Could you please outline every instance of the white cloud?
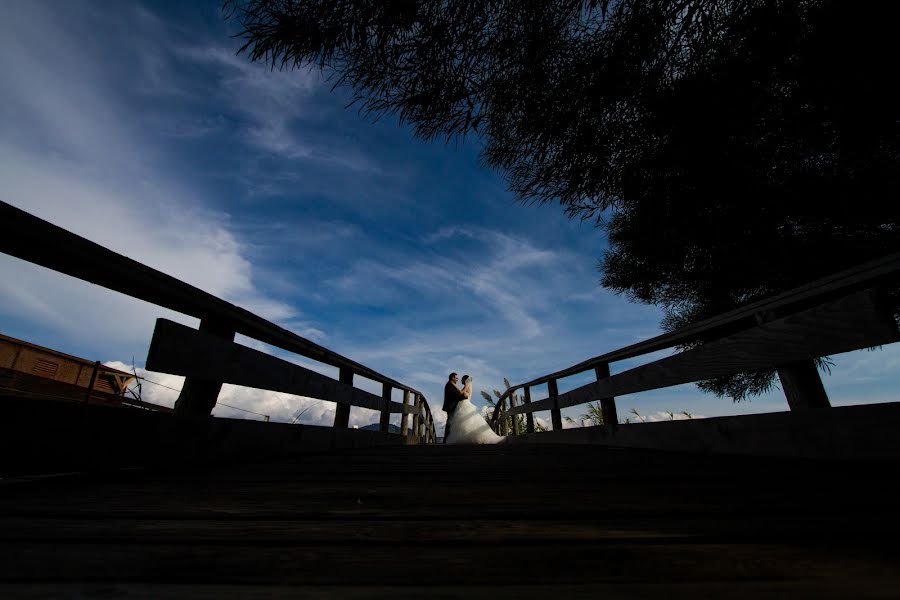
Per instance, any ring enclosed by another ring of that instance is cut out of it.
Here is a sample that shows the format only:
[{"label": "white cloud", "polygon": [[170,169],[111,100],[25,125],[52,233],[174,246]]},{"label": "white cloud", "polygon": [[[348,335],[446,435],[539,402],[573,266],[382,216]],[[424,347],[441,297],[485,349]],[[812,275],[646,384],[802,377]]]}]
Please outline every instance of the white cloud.
[{"label": "white cloud", "polygon": [[[269,416],[271,422],[298,423],[328,426],[333,425],[335,409],[334,403],[312,398],[258,389],[224,384],[212,414],[218,417],[263,420],[263,415]],[[138,368],[134,371],[142,378],[140,394],[144,401],[173,408],[184,382],[184,377],[148,371],[142,368]],[[351,413],[351,425],[368,425],[372,420],[366,420],[368,414],[360,414],[355,408]],[[132,373],[132,366],[119,361],[107,361],[104,365]],[[375,423],[379,419],[376,412]],[[375,411],[364,411],[370,414]]]},{"label": "white cloud", "polygon": [[[362,258],[344,275],[327,283],[347,295],[357,294],[359,302],[369,304],[388,303],[411,291],[428,299],[452,297],[460,308],[479,311],[490,310],[491,317],[508,322],[517,339],[535,338],[543,333],[540,312],[550,310],[555,303],[554,283],[561,278],[570,257],[566,252],[545,249],[495,230],[471,227],[448,227],[426,237],[427,242],[435,248],[431,251],[393,257],[388,261]],[[473,241],[473,252],[468,253],[451,248],[443,252],[439,243],[463,236]]]},{"label": "white cloud", "polygon": [[[78,27],[69,28],[63,16],[36,4],[20,5],[0,25],[3,46],[0,50],[0,102],[7,110],[0,111],[0,199],[109,248],[244,307],[270,320],[281,321],[297,318],[294,308],[259,292],[254,283],[253,270],[241,242],[231,231],[228,215],[205,206],[201,194],[181,187],[180,182],[156,165],[153,158],[164,152],[136,126],[122,97],[122,82],[110,79],[114,68],[103,69],[93,46],[78,38]],[[1,256],[4,284],[0,291],[4,315],[52,326],[72,334],[95,335],[97,331],[112,330],[109,336],[144,350],[156,316],[172,316],[170,312]],[[146,15],[134,13],[134,44],[140,46],[156,33],[147,30]],[[104,18],[87,9],[92,18]]]},{"label": "white cloud", "polygon": [[[237,129],[244,140],[262,151],[293,163],[307,161],[359,172],[381,173],[381,169],[370,157],[361,153],[354,147],[335,139],[324,139],[315,135],[305,122],[312,119],[323,118],[322,108],[313,101],[314,93],[327,87],[324,76],[318,69],[310,67],[280,70],[263,63],[251,63],[246,55],[237,56],[234,49],[213,44],[197,46],[175,46],[176,58],[193,62],[217,74],[215,97],[218,102],[241,114]],[[216,131],[215,122],[207,121],[186,123],[186,129],[193,135]],[[196,93],[208,95],[211,90],[205,89]]]}]

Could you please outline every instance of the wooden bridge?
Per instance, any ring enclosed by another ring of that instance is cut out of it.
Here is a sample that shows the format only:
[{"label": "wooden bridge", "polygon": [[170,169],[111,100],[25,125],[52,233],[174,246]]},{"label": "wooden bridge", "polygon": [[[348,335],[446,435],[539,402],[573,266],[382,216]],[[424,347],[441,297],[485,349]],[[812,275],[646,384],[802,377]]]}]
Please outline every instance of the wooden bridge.
[{"label": "wooden bridge", "polygon": [[[422,393],[239,308],[1,202],[1,252],[201,319],[198,331],[160,319],[149,346],[147,369],[187,376],[174,414],[30,397],[15,389],[1,389],[0,449],[0,595],[36,597],[237,597],[287,594],[344,597],[484,596],[649,598],[756,597],[900,598],[896,473],[900,451],[900,403],[831,407],[813,363],[816,357],[896,342],[899,334],[886,295],[897,291],[900,255],[893,255],[704,322],[531,380],[506,391],[494,416],[498,430],[509,422],[507,443],[488,447],[439,446],[429,403]],[[618,426],[615,396],[761,368],[777,368],[791,410],[781,413]],[[223,382],[335,401],[337,409],[333,428],[209,418]],[[236,332],[337,369],[337,380],[233,342]],[[598,400],[608,425],[562,430],[561,409]],[[609,363],[703,340],[697,348],[610,376]],[[347,428],[351,405],[380,411],[380,432]],[[538,410],[551,410],[553,431],[535,432],[532,415]],[[560,393],[560,382],[587,371],[596,381]],[[354,374],[382,384],[381,396],[353,386]],[[402,414],[401,434],[387,431],[391,414]],[[531,391],[545,384],[548,397],[532,400]],[[509,416],[526,415],[525,432]],[[403,402],[392,401],[393,390],[402,390]]]}]

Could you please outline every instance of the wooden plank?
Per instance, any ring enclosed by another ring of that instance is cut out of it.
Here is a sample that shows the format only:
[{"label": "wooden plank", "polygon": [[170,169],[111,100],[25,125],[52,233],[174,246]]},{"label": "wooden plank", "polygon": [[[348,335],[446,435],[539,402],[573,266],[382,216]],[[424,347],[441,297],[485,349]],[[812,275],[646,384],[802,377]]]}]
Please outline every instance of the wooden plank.
[{"label": "wooden plank", "polygon": [[608,522],[577,522],[562,520],[550,520],[537,529],[532,524],[503,518],[479,521],[456,519],[447,521],[445,527],[436,528],[431,521],[411,521],[398,528],[396,521],[360,520],[277,520],[179,519],[76,519],[8,517],[0,516],[0,540],[25,539],[35,542],[41,541],[74,542],[90,537],[99,538],[112,543],[139,540],[143,543],[170,543],[175,538],[182,544],[225,543],[251,539],[255,543],[295,544],[301,540],[305,545],[328,544],[335,540],[352,539],[375,544],[405,544],[413,540],[427,539],[432,542],[507,543],[518,541],[566,542],[683,539],[693,536],[678,532],[629,530],[622,525],[610,527]]},{"label": "wooden plank", "polygon": [[391,414],[401,414],[412,415],[415,411],[415,407],[411,404],[405,407],[402,403],[391,401]]},{"label": "wooden plank", "polygon": [[426,414],[423,396],[419,396],[418,400],[419,414],[419,419],[418,424],[419,428],[417,432],[417,443],[424,444],[425,442]]},{"label": "wooden plank", "polygon": [[[286,583],[331,585],[317,595],[344,597],[347,589],[364,598],[359,586],[379,585],[379,598],[406,592],[415,565],[436,565],[436,571],[415,579],[422,597],[469,597],[499,581],[515,575],[517,598],[570,597],[570,588],[559,583],[562,571],[580,583],[609,582],[605,595],[591,590],[573,597],[687,598],[733,596],[734,586],[751,585],[758,598],[772,582],[792,584],[773,597],[830,597],[805,593],[804,581],[841,587],[833,597],[887,598],[897,589],[896,512],[897,482],[883,475],[893,466],[843,461],[799,461],[637,451],[578,446],[513,444],[488,447],[362,448],[239,465],[222,464],[172,472],[160,469],[25,481],[2,481],[0,539],[4,559],[0,581],[30,586],[6,596],[35,595],[40,586],[83,584],[74,596],[127,595],[128,585],[159,584],[148,596],[172,598],[173,586],[195,585],[180,597],[221,597],[221,584],[233,583],[232,595],[245,597],[254,584],[294,596]],[[501,555],[513,562],[506,575],[482,567]],[[881,593],[861,594],[846,581],[878,583]],[[710,582],[718,583],[717,593],[703,593]],[[57,587],[46,596],[68,596]],[[878,419],[888,431],[890,419]],[[649,587],[634,591],[628,583]]]},{"label": "wooden plank", "polygon": [[[513,435],[520,435],[519,423],[516,417],[512,415],[511,423],[512,421]],[[509,396],[510,404],[511,409],[517,406],[516,396],[514,394]]]},{"label": "wooden plank", "polygon": [[333,366],[350,368],[357,374],[381,383],[390,383],[394,388],[415,390],[326,348],[278,326],[254,314],[166,274],[142,264],[32,215],[0,200],[0,221],[3,225],[3,234],[0,238],[0,251],[7,254],[56,271],[202,320],[209,319],[227,323],[237,332],[262,342]]},{"label": "wooden plank", "polygon": [[415,397],[413,417],[413,435],[412,444],[419,444],[420,440],[420,430],[421,408],[421,396],[417,393]]},{"label": "wooden plank", "polygon": [[[860,580],[891,577],[891,586],[898,582],[896,561],[878,561],[876,552],[870,548],[863,564],[834,550],[815,550],[801,544],[776,544],[668,543],[648,544],[639,539],[629,544],[600,542],[584,544],[468,544],[456,550],[453,560],[447,560],[447,548],[439,543],[415,544],[415,566],[397,570],[399,546],[393,545],[362,545],[358,552],[349,551],[346,542],[312,545],[302,543],[253,545],[247,543],[215,544],[194,544],[187,548],[174,544],[143,545],[125,542],[111,543],[88,539],[83,542],[61,545],[51,542],[20,542],[0,545],[0,552],[11,558],[0,563],[0,581],[74,581],[89,573],[88,580],[138,581],[249,584],[265,582],[303,584],[331,584],[330,591],[319,597],[342,597],[341,586],[349,584],[390,584],[396,588],[408,585],[412,576],[418,585],[466,584],[478,590],[489,580],[483,567],[501,551],[515,565],[518,581],[548,585],[559,583],[559,571],[563,566],[571,579],[586,582],[677,584],[686,580],[712,581],[843,579],[850,577]],[[420,597],[467,597],[473,593],[444,595],[439,589]],[[623,595],[618,589],[607,597],[622,598],[646,597]],[[409,568],[435,565],[418,569],[414,577],[408,572]],[[542,595],[530,597],[546,598],[551,592],[542,589]],[[795,592],[782,597],[798,597]]]},{"label": "wooden plank", "polygon": [[[553,398],[546,398],[538,401],[533,401],[528,404],[524,404],[508,411],[507,415],[525,414],[528,415],[538,411],[551,410],[557,405]],[[566,393],[559,397],[565,399],[569,393]],[[586,403],[589,400],[585,400]],[[564,408],[566,406],[560,406]]]},{"label": "wooden plank", "polygon": [[[382,398],[292,363],[233,342],[229,342],[165,319],[158,319],[145,366],[148,370],[205,379],[316,398],[345,405],[353,405],[380,411],[385,406]],[[397,413],[403,409],[397,402]]]},{"label": "wooden plank", "polygon": [[791,410],[799,410],[811,408],[827,408],[831,406],[826,392],[823,385],[814,360],[806,359],[800,361],[779,365],[777,369],[778,376],[782,384],[782,388]]},{"label": "wooden plank", "polygon": [[[215,407],[223,381],[216,379],[190,376],[184,381],[178,398],[175,403],[175,413],[184,416],[208,417]],[[201,321],[199,331],[204,334],[217,338],[226,343],[234,342],[235,332],[228,324],[212,318],[208,317]]]},{"label": "wooden plank", "polygon": [[[530,411],[526,413],[526,433],[535,433],[534,418],[533,413]],[[531,402],[530,387],[525,385],[524,390],[524,407],[527,407]],[[519,414],[517,413],[510,413],[513,414]]]},{"label": "wooden plank", "polygon": [[383,391],[382,396],[385,408],[383,408],[380,414],[379,429],[380,431],[385,432],[389,431],[390,419],[390,415],[391,393],[392,389],[390,385],[385,383],[383,386]]},{"label": "wooden plank", "polygon": [[407,390],[403,390],[403,403],[402,408],[403,410],[401,420],[401,435],[405,443],[408,441],[409,412],[406,411],[412,408],[410,405],[410,392]]},{"label": "wooden plank", "polygon": [[[349,426],[350,408],[351,404],[338,404],[335,408],[335,414],[333,427],[337,429],[347,429]],[[341,368],[339,371],[339,381],[346,386],[350,387],[351,390],[355,390],[352,385],[354,372],[348,368]]]},{"label": "wooden plank", "polygon": [[97,379],[98,371],[100,367],[100,361],[95,361],[93,368],[92,373],[88,387],[86,391],[84,401],[89,402],[90,401],[96,384]]},{"label": "wooden plank", "polygon": [[[618,424],[618,420],[615,399],[614,397],[609,397],[599,399],[600,409],[604,424],[614,426]],[[599,381],[610,377],[610,372],[608,363],[602,363],[595,368],[596,379]]]},{"label": "wooden plank", "polygon": [[559,402],[559,396],[557,383],[557,379],[550,379],[547,383],[548,386],[549,398],[548,398],[551,402],[551,412],[552,430],[557,431],[562,429],[561,408]]}]

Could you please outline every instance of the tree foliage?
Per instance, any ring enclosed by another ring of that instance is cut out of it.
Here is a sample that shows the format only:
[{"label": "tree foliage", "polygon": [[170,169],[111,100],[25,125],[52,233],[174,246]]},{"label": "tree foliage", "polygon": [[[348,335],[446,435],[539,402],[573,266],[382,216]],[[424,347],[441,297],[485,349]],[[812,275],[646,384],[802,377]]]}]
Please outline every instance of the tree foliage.
[{"label": "tree foliage", "polygon": [[[502,392],[496,389],[492,389],[494,397],[489,393],[483,390],[480,392],[490,408],[490,416],[485,415],[486,422],[490,424],[494,414],[498,407],[497,402],[502,396]],[[514,431],[514,418],[519,431],[523,433],[527,431],[527,421],[524,415],[505,416],[505,422],[506,431],[511,435]],[[524,396],[520,396],[514,392],[509,396],[505,402],[506,409],[509,409],[513,403],[519,405],[524,402]],[[534,424],[535,432],[545,431],[545,428],[535,419]],[[507,391],[511,386],[509,380],[505,377],[503,381]],[[501,427],[499,421],[496,427],[496,431],[500,431]]]},{"label": "tree foliage", "polygon": [[[248,57],[279,67],[316,65],[333,73],[335,85],[349,86],[358,109],[371,116],[396,115],[424,139],[479,136],[484,163],[502,172],[519,201],[558,202],[571,217],[595,220],[608,231],[609,245],[600,265],[603,285],[634,300],[663,307],[665,330],[683,326],[900,248],[900,88],[893,83],[899,47],[893,3],[857,5],[833,0],[560,0],[509,2],[501,0],[233,0],[225,3],[242,26]],[[771,387],[773,372],[743,374],[702,383],[702,388],[740,399]]]}]

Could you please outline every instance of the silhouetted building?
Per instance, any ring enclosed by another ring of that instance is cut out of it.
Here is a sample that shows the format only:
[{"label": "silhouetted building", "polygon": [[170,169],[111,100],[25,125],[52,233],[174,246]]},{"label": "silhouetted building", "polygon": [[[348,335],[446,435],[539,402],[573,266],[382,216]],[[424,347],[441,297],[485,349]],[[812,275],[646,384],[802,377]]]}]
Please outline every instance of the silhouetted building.
[{"label": "silhouetted building", "polygon": [[0,334],[0,391],[13,391],[37,397],[52,397],[68,400],[87,401],[89,394],[91,400],[111,402],[121,401],[127,387],[134,379],[134,375],[82,358]]}]

